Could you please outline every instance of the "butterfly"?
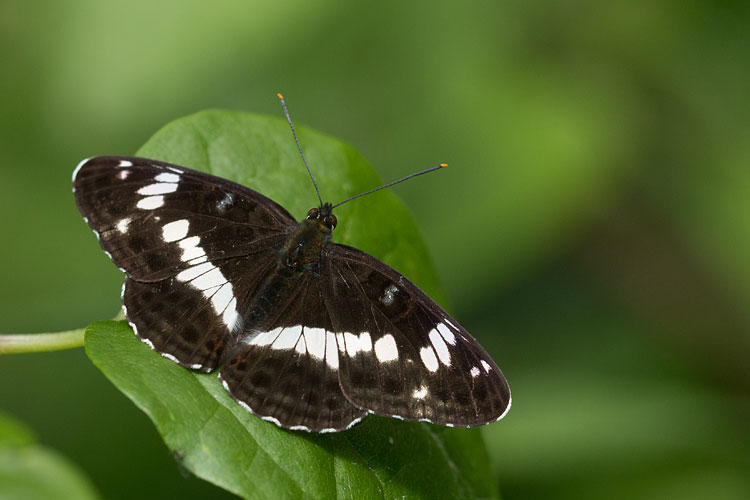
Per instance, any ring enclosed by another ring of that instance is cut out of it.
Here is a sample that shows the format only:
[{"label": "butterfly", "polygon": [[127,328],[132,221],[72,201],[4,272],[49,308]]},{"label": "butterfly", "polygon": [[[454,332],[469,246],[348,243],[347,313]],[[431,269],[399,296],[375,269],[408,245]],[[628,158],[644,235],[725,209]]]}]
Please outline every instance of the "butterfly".
[{"label": "butterfly", "polygon": [[[286,429],[325,433],[346,430],[370,413],[412,421],[425,421],[448,426],[472,427],[500,420],[510,408],[511,394],[505,377],[484,349],[460,324],[408,279],[372,256],[330,239],[337,223],[332,204],[320,202],[299,222],[278,203],[242,185],[206,173],[151,159],[122,156],[100,156],[81,161],[73,175],[73,189],[77,206],[111,260],[126,274],[121,296],[125,316],[137,337],[163,356],[188,369],[217,373],[232,398],[253,414]],[[299,143],[283,98],[279,95],[298,147]]]}]

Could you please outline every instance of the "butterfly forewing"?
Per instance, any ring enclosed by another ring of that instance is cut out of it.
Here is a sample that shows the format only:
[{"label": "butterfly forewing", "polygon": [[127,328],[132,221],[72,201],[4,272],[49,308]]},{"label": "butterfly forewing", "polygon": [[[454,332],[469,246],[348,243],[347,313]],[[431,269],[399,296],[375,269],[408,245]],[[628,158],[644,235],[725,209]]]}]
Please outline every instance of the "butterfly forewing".
[{"label": "butterfly forewing", "polygon": [[103,248],[117,265],[131,277],[143,281],[159,281],[194,265],[266,250],[297,224],[289,213],[273,201],[238,184],[208,174],[161,162],[129,157],[96,157],[82,163],[74,175],[74,189],[78,207],[98,237]]},{"label": "butterfly forewing", "polygon": [[482,425],[501,418],[510,405],[510,391],[503,375],[487,353],[458,323],[418,288],[394,270],[361,251],[341,245],[332,245],[328,291],[325,296],[339,343],[341,365],[340,379],[343,392],[353,403],[377,414],[412,420],[424,420],[445,425],[466,426]]}]

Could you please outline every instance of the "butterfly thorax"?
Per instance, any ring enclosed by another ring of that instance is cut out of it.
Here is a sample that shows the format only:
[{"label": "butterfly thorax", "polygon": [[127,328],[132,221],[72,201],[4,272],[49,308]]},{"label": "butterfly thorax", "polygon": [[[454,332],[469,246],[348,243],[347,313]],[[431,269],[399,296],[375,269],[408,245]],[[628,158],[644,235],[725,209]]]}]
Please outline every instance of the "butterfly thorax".
[{"label": "butterfly thorax", "polygon": [[331,212],[332,208],[330,203],[326,203],[322,207],[310,209],[306,217],[300,222],[292,233],[287,237],[280,255],[280,265],[289,270],[300,272],[307,271],[318,272],[325,248],[337,223],[335,215]]}]

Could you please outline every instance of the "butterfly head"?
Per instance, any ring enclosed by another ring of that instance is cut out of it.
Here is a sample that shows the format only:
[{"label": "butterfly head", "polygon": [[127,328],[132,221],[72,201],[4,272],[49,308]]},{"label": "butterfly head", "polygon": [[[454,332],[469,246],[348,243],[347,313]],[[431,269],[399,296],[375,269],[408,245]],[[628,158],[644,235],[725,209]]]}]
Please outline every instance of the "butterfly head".
[{"label": "butterfly head", "polygon": [[325,203],[320,207],[315,207],[310,209],[307,214],[306,220],[316,222],[320,225],[321,229],[329,233],[333,231],[337,224],[337,218],[332,212],[332,205],[329,203]]}]

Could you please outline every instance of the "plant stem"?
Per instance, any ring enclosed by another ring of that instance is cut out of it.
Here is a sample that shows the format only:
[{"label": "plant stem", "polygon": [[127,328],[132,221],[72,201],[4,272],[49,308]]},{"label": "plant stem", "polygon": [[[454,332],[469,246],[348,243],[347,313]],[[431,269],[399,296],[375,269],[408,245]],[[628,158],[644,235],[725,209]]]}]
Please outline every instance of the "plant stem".
[{"label": "plant stem", "polygon": [[84,336],[85,328],[61,332],[30,334],[0,334],[0,354],[21,353],[42,352],[59,350],[80,347],[84,345]]},{"label": "plant stem", "polygon": [[[50,333],[22,334],[4,334],[0,333],[0,354],[43,352],[53,351],[81,347],[84,345],[84,336],[86,328]],[[126,319],[121,309],[113,319],[115,322]]]}]

